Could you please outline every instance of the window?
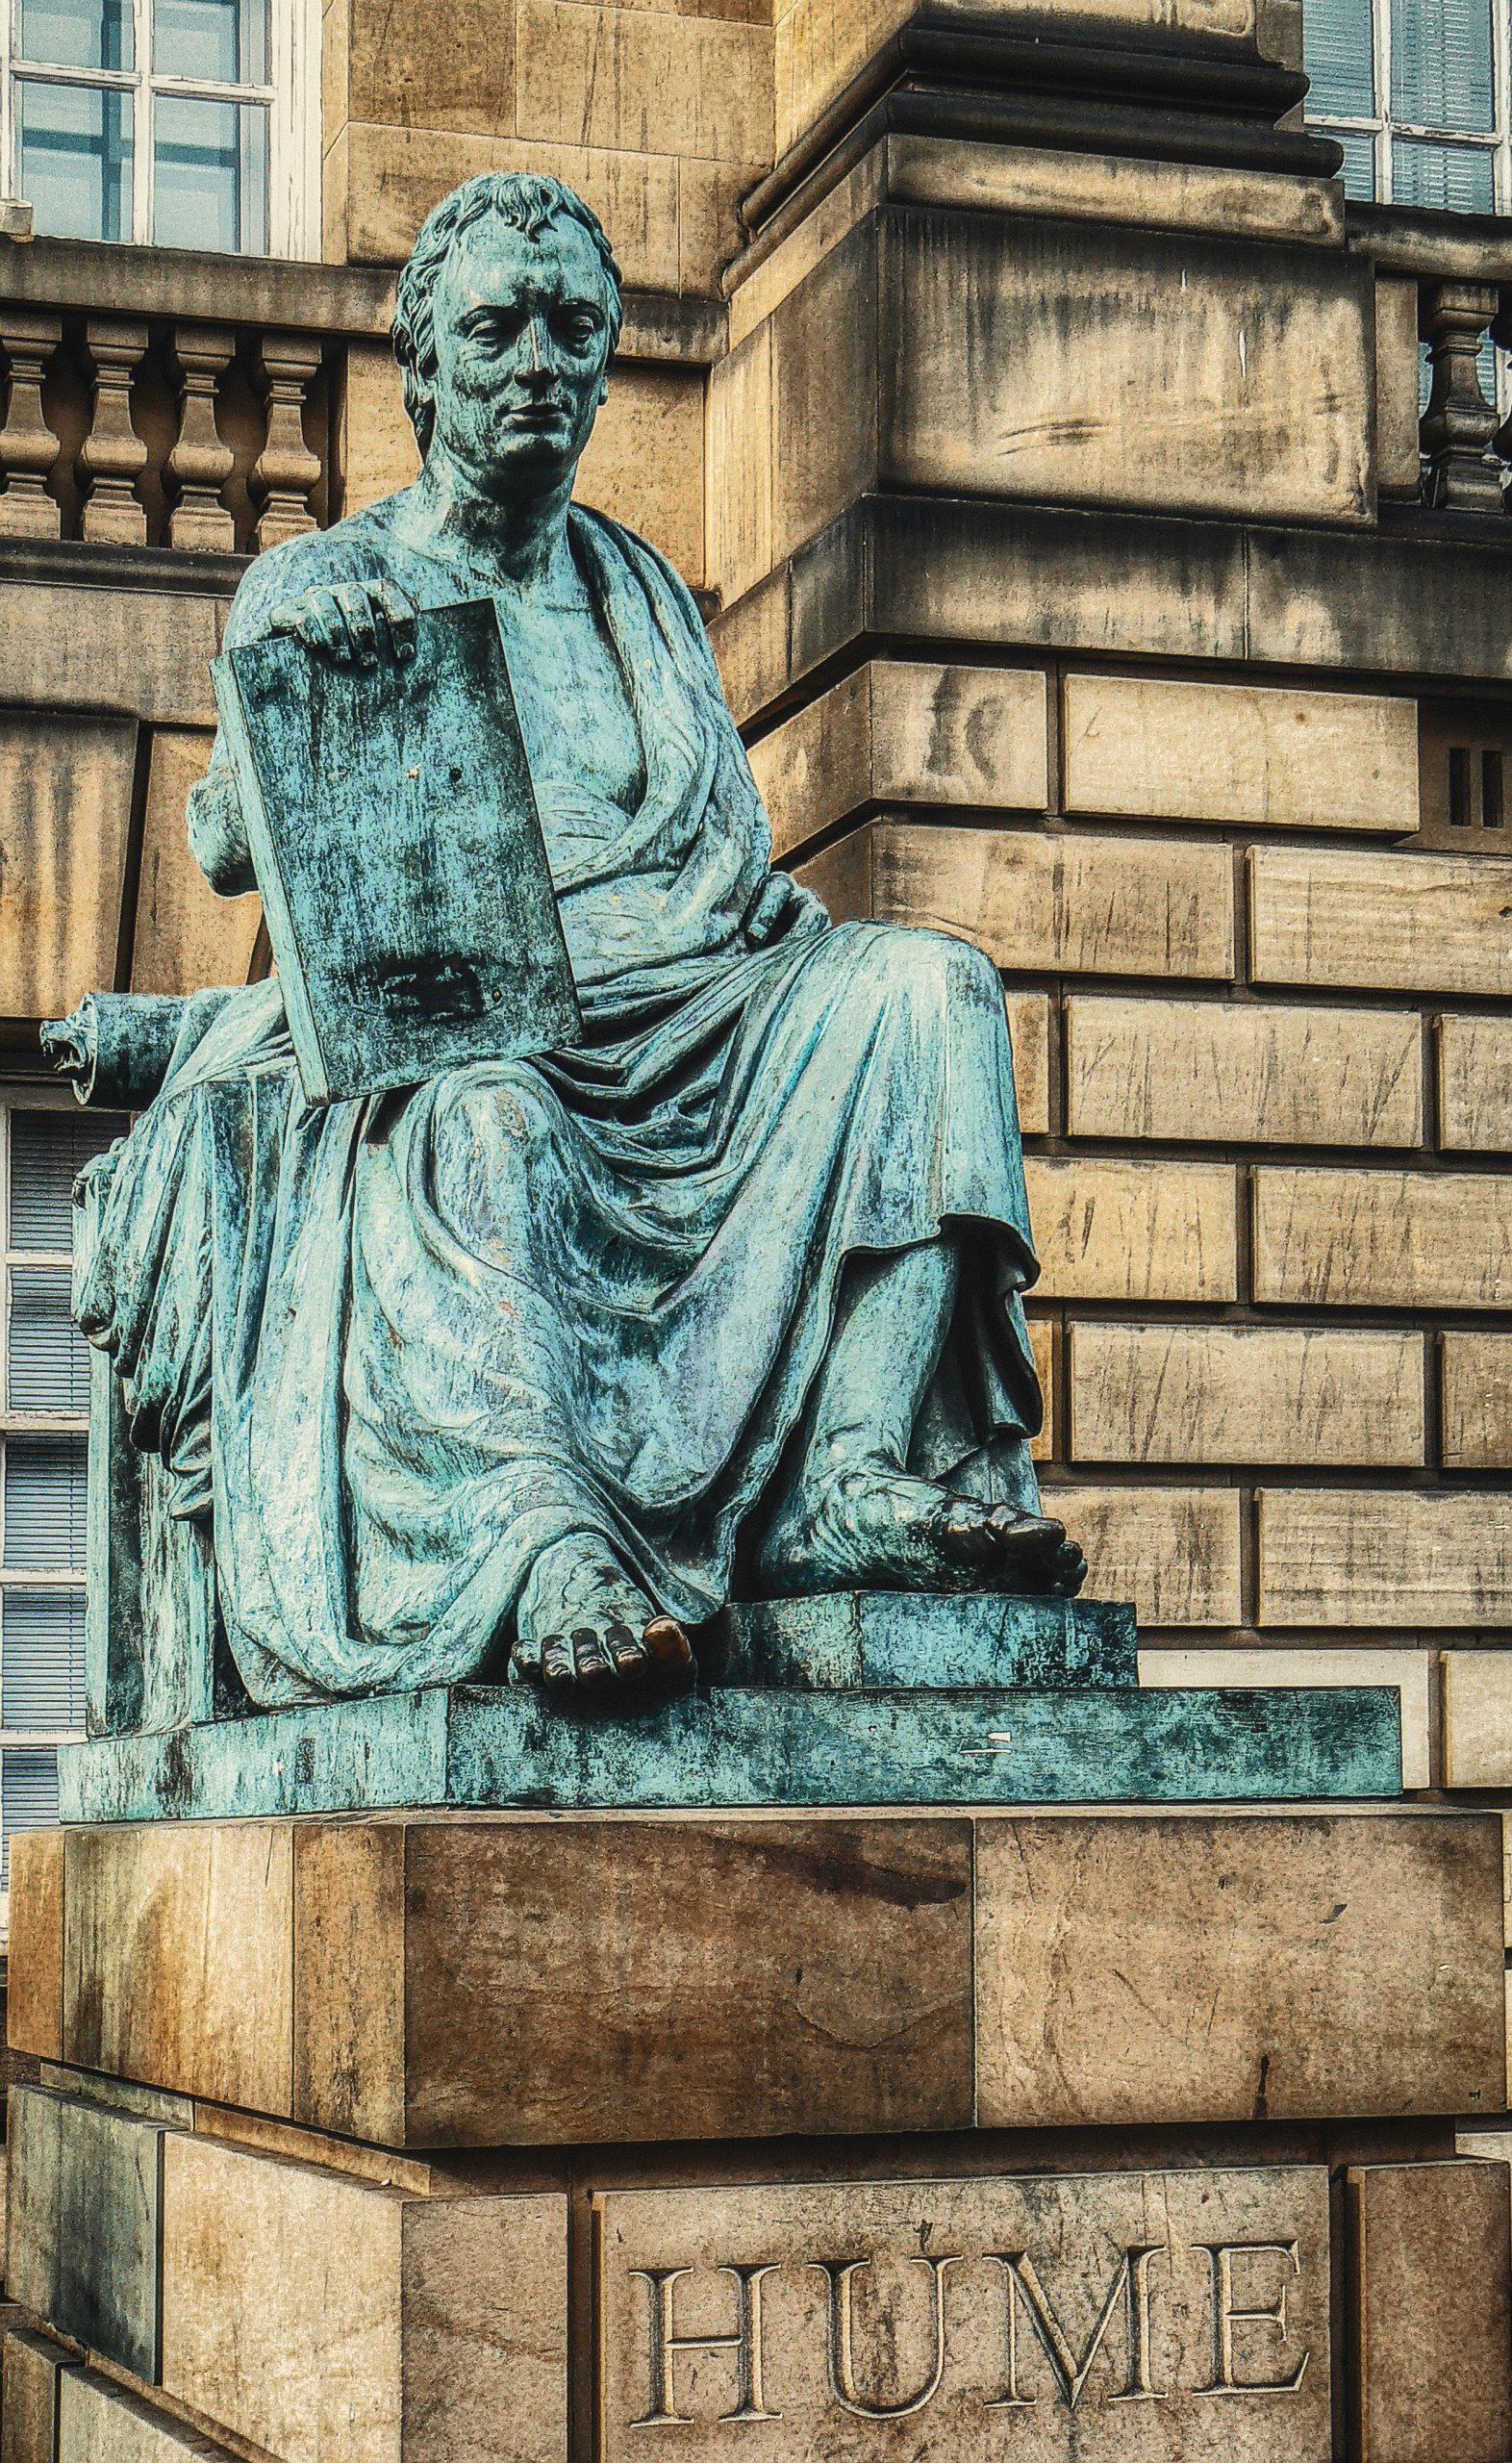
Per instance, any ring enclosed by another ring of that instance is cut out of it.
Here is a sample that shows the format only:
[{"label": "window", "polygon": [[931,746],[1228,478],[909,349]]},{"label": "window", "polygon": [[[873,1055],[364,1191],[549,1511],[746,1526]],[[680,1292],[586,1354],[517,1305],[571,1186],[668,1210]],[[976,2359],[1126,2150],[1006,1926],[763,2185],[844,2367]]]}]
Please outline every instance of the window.
[{"label": "window", "polygon": [[19,1829],[47,1825],[57,1817],[56,1742],[84,1724],[83,1646],[88,1357],[69,1316],[71,1186],[80,1166],[126,1127],[123,1119],[46,1106],[37,1095],[0,1096],[0,1267],[4,1273],[0,1298],[0,1891],[9,1884],[9,1840]]},{"label": "window", "polygon": [[314,206],[318,193],[318,0],[0,0],[0,117],[5,192],[32,204],[38,235],[248,253],[315,254]]},{"label": "window", "polygon": [[1306,111],[1310,122],[1337,138],[1345,152],[1343,174],[1347,192],[1356,197],[1471,213],[1512,211],[1512,139],[1508,109],[1508,0],[1304,0],[1305,65],[1312,84]]}]

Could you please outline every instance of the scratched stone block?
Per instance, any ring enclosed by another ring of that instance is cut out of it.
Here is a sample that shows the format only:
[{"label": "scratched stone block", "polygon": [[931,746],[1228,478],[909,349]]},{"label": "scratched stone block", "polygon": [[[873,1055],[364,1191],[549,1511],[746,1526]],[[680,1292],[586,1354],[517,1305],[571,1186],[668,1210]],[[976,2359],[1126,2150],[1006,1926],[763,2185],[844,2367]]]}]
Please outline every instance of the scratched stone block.
[{"label": "scratched stone block", "polygon": [[801,2463],[951,2463],[964,2456],[1011,2452],[1018,2463],[1201,2463],[1221,2450],[1233,2463],[1325,2463],[1331,2452],[1327,2171],[1311,2167],[605,2192],[595,2196],[602,2463],[645,2463],[666,2452],[683,2463],[722,2463],[761,2451]]}]

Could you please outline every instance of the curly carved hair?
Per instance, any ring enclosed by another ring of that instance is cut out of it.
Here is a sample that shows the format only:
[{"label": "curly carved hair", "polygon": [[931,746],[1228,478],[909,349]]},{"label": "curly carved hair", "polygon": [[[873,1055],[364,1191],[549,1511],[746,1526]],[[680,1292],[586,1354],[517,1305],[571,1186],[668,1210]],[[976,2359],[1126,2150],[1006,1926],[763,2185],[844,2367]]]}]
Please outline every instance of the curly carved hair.
[{"label": "curly carved hair", "polygon": [[433,294],[451,250],[468,229],[491,214],[531,240],[537,239],[552,222],[572,221],[587,233],[598,255],[608,292],[611,353],[617,343],[621,322],[621,275],[607,236],[593,212],[573,190],[556,178],[529,173],[489,173],[466,182],[439,204],[425,221],[398,282],[391,330],[392,347],[402,374],[404,403],[422,454],[428,450],[435,421],[431,380],[434,376]]}]

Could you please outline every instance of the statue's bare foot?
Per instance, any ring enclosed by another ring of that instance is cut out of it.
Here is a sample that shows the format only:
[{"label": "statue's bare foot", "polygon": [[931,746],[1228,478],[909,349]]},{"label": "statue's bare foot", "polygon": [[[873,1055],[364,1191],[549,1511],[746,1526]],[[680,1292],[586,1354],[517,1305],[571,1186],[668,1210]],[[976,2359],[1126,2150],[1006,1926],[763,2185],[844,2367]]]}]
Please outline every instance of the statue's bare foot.
[{"label": "statue's bare foot", "polygon": [[551,1689],[604,1686],[691,1666],[693,1655],[688,1637],[677,1620],[662,1612],[624,1571],[606,1545],[587,1533],[572,1536],[543,1552],[532,1567],[518,1608],[517,1640],[508,1668],[511,1683],[539,1679]]},{"label": "statue's bare foot", "polygon": [[839,1475],[818,1495],[794,1496],[778,1509],[760,1556],[760,1578],[776,1596],[857,1587],[957,1591],[996,1591],[1073,1597],[1087,1577],[1086,1560],[1058,1521],[1004,1504],[991,1505],[915,1479],[869,1467]]}]

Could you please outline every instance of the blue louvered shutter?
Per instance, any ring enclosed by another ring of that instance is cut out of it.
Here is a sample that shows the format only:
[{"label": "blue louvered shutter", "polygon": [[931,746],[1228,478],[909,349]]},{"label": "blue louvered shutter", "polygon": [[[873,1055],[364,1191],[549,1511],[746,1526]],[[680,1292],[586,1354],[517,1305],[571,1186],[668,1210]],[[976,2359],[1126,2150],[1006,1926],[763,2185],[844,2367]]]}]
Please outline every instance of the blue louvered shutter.
[{"label": "blue louvered shutter", "polygon": [[54,1733],[83,1726],[84,1718],[84,1595],[81,1587],[34,1589],[9,1586],[0,1594],[0,1723],[12,1732]]},{"label": "blue louvered shutter", "polygon": [[1369,118],[1376,111],[1373,65],[1373,35],[1371,0],[1305,0],[1303,17],[1305,67],[1312,84],[1307,108],[1312,113]]},{"label": "blue louvered shutter", "polygon": [[9,1749],[0,1755],[0,1889],[9,1887],[10,1847],[12,1839],[20,1831],[54,1826],[58,1817],[57,1755],[48,1749]]},{"label": "blue louvered shutter", "polygon": [[1496,126],[1491,0],[1392,0],[1392,115],[1398,121],[1452,130],[1491,132]]},{"label": "blue louvered shutter", "polygon": [[0,1561],[6,1569],[82,1572],[85,1561],[87,1494],[86,1487],[87,1442],[82,1435],[12,1435],[4,1443],[3,1546]]}]

